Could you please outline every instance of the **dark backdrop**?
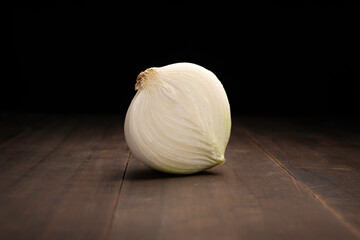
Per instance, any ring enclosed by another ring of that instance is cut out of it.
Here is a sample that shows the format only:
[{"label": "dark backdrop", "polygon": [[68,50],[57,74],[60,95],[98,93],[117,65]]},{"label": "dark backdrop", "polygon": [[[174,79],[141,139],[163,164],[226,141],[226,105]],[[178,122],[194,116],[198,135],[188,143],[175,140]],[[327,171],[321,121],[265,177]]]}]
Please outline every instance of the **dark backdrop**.
[{"label": "dark backdrop", "polygon": [[1,112],[89,113],[115,113],[124,114],[135,92],[134,87],[137,74],[148,67],[165,65],[183,61],[196,63],[213,71],[222,82],[228,94],[233,114],[287,115],[326,115],[351,116],[358,115],[360,110],[359,5],[351,2],[334,1],[318,4],[308,1],[288,4],[270,3],[266,1],[250,1],[246,4],[224,1],[179,1],[170,3],[142,2],[130,3],[120,1],[116,4],[102,1],[69,2],[59,1],[46,1],[38,3],[16,4],[12,11],[12,39],[10,63],[6,70],[11,74],[3,74],[1,93]]}]

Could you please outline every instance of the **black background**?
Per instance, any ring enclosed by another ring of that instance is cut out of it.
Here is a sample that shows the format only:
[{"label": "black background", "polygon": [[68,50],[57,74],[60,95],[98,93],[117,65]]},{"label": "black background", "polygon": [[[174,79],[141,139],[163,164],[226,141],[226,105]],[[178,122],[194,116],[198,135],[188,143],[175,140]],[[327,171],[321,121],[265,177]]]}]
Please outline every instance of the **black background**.
[{"label": "black background", "polygon": [[106,113],[125,114],[128,106],[135,93],[134,86],[137,74],[149,67],[158,67],[177,62],[192,62],[203,66],[214,72],[222,82],[228,94],[233,114],[332,116],[358,116],[360,111],[359,11],[359,4],[351,2],[332,1],[320,4],[309,1],[283,4],[265,1],[252,1],[245,3],[222,1],[180,1],[169,3],[150,2],[142,3],[91,1],[76,2],[62,1],[45,1],[34,3],[17,3],[12,10],[12,41],[10,57],[5,69],[11,74],[4,74],[1,89],[1,112],[88,113]]}]

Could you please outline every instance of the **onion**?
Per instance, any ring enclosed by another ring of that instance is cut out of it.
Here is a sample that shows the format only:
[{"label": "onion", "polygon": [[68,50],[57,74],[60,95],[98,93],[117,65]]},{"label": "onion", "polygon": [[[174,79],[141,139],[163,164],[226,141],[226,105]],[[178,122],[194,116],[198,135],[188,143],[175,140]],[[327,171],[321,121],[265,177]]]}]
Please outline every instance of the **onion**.
[{"label": "onion", "polygon": [[163,172],[179,174],[189,174],[211,168],[225,161],[224,155],[231,131],[231,119],[230,108],[227,96],[222,84],[212,72],[198,65],[189,63],[178,63],[160,67],[149,68],[138,75],[135,87],[137,92],[130,105],[126,116],[124,129],[127,143],[133,155],[139,160],[149,167]]}]

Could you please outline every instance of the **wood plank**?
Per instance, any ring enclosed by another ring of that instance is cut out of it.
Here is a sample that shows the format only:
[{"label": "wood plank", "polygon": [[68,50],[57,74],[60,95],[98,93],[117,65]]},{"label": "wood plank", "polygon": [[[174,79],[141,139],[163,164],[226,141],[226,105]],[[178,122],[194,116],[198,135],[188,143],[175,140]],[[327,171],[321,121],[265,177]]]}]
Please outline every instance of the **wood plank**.
[{"label": "wood plank", "polygon": [[232,136],[226,154],[227,160],[225,164],[201,173],[185,176],[170,175],[157,172],[149,169],[131,156],[121,191],[109,239],[251,239],[356,239],[355,235],[346,226],[290,175],[276,163],[245,135],[241,128],[237,127],[236,121],[233,127]]},{"label": "wood plank", "polygon": [[286,121],[279,119],[266,119],[262,120],[250,119],[243,119],[242,123],[255,142],[292,174],[295,178],[305,185],[318,199],[348,225],[351,230],[360,238],[360,223],[359,219],[360,213],[360,132],[355,128],[341,128],[338,123],[324,125],[319,121],[315,124],[308,121],[304,124],[290,120]]},{"label": "wood plank", "polygon": [[0,145],[4,142],[5,142],[23,133],[40,122],[45,118],[45,116],[40,114],[36,115],[30,115],[8,114],[1,114],[0,112]]},{"label": "wood plank", "polygon": [[22,138],[8,144],[1,149],[0,156],[2,166],[0,172],[2,191],[0,197],[0,239],[103,239],[110,225],[128,157],[128,149],[124,140],[122,118],[81,117],[74,119],[65,119],[55,120],[42,128],[31,132]]},{"label": "wood plank", "polygon": [[11,123],[3,121],[0,121],[0,144],[13,137],[25,131],[25,129],[19,127]]},{"label": "wood plank", "polygon": [[10,186],[14,182],[24,175],[39,163],[43,162],[52,151],[62,144],[65,139],[69,137],[76,128],[80,124],[78,120],[74,120],[67,118],[69,119],[51,119],[43,126],[33,131],[29,131],[21,137],[10,142],[3,143],[0,147],[0,193]]}]

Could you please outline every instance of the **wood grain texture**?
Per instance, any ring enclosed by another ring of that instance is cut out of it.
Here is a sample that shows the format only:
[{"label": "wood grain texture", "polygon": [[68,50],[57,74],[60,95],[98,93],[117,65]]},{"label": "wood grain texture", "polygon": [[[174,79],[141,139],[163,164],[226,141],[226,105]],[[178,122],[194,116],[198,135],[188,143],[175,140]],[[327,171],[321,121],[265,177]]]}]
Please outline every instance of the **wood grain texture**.
[{"label": "wood grain texture", "polygon": [[34,114],[30,115],[10,114],[1,114],[0,112],[0,145],[5,142],[10,140],[20,135],[26,131],[34,127],[43,121],[46,117],[47,116],[39,114],[35,115]]},{"label": "wood grain texture", "polygon": [[16,136],[24,131],[24,129],[20,128],[17,126],[7,122],[1,121],[0,122],[0,144],[6,141],[11,138]]},{"label": "wood grain texture", "polygon": [[0,239],[103,239],[112,220],[112,213],[116,203],[128,155],[128,150],[124,141],[122,119],[84,118],[71,118],[51,121],[45,126],[37,131],[30,132],[22,138],[8,144],[1,149],[1,167],[0,174],[1,178],[0,217]]},{"label": "wood grain texture", "polygon": [[10,134],[0,145],[0,239],[105,239],[307,239],[360,239],[357,235],[358,196],[359,172],[359,134],[350,132],[346,133],[332,132],[315,127],[282,123],[278,125],[259,119],[234,119],[232,135],[226,154],[227,163],[201,173],[185,176],[165,174],[148,169],[130,154],[125,141],[123,131],[123,117],[109,116],[62,116],[43,119],[40,124],[31,124],[19,133]]},{"label": "wood grain texture", "polygon": [[242,125],[246,127],[247,132],[256,144],[257,144],[285,169],[312,192],[322,203],[340,219],[345,222],[360,239],[360,135],[355,128],[345,128],[335,124],[329,124],[329,120],[325,125],[318,121],[316,124],[302,124],[298,121],[294,121],[281,119],[268,119],[264,120],[256,119],[242,119]]},{"label": "wood grain texture", "polygon": [[202,173],[186,176],[177,176],[164,174],[153,171],[144,166],[131,156],[119,200],[111,232],[110,239],[253,239],[356,239],[355,235],[337,218],[330,212],[299,183],[252,142],[235,123],[226,155],[227,160],[225,164]]}]

